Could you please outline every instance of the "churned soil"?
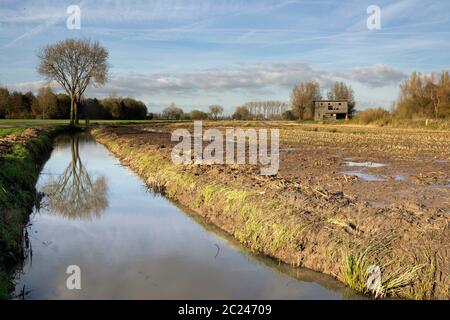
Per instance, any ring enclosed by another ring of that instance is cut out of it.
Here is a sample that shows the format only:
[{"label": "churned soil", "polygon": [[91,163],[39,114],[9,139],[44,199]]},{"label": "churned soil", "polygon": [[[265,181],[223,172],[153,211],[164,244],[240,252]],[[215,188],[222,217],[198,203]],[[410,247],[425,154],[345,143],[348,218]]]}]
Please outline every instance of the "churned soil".
[{"label": "churned soil", "polygon": [[[352,263],[359,259],[365,263],[381,265],[384,278],[398,279],[398,288],[386,279],[385,287],[394,286],[386,294],[406,298],[429,299],[450,299],[450,131],[440,131],[332,125],[301,125],[278,122],[205,122],[202,129],[216,128],[222,131],[231,127],[280,129],[280,166],[277,176],[261,176],[259,165],[180,165],[180,171],[192,174],[201,186],[215,181],[238,190],[249,190],[254,195],[247,200],[270,211],[267,201],[289,209],[289,215],[283,213],[277,217],[279,210],[267,213],[267,219],[258,219],[258,223],[281,223],[288,229],[295,230],[295,235],[280,240],[293,242],[273,249],[254,247],[259,251],[293,265],[310,268],[333,276],[358,290],[366,291],[351,281],[359,277]],[[101,127],[94,132],[99,142],[106,144],[112,141],[140,154],[158,154],[171,163],[171,152],[176,143],[171,141],[171,133],[178,128],[185,128],[192,132],[192,123],[156,123],[152,124]],[[232,235],[239,234],[239,230],[248,227],[249,219],[221,215],[221,208],[194,207],[194,194],[180,190],[173,198],[192,209]],[[253,249],[252,242],[269,235],[252,234],[252,238],[238,239]],[[124,164],[130,164],[131,160],[117,147],[113,151]],[[132,169],[145,176],[135,164]]]}]

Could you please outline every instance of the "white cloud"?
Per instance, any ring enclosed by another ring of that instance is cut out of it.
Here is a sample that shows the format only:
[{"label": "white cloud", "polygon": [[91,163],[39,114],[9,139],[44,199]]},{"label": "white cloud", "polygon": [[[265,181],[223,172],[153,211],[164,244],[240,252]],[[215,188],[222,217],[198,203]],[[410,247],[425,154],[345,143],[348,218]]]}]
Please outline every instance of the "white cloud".
[{"label": "white cloud", "polygon": [[342,77],[350,80],[364,84],[370,87],[379,87],[392,86],[397,84],[408,76],[400,70],[388,65],[380,64],[376,64],[376,65],[365,67],[354,68],[349,71],[338,74]]},{"label": "white cloud", "polygon": [[[315,69],[305,63],[272,63],[238,67],[226,69],[208,69],[195,72],[173,73],[158,73],[138,74],[134,73],[112,74],[108,83],[103,87],[90,87],[85,95],[102,98],[113,94],[119,96],[131,96],[140,99],[166,101],[180,100],[191,103],[207,103],[220,100],[227,104],[223,99],[228,100],[229,96],[240,97],[238,103],[257,97],[264,99],[272,97],[289,99],[289,92],[294,85],[303,81],[312,80],[318,81],[323,89],[327,89],[334,81],[344,79],[357,89],[358,101],[364,102],[367,98],[373,99],[372,95],[379,91],[379,96],[387,101],[395,96],[399,82],[406,76],[403,72],[387,65],[376,65],[351,69],[346,71],[324,70]],[[15,83],[7,85],[10,90],[29,91],[37,92],[39,87],[46,85],[45,81]],[[52,87],[57,91],[62,91],[56,83],[51,83]],[[373,88],[385,88],[375,92]],[[390,93],[388,97],[384,95],[385,91]]]},{"label": "white cloud", "polygon": [[205,93],[214,94],[233,91],[246,92],[270,91],[278,88],[289,89],[295,84],[304,81],[314,79],[318,81],[324,86],[328,86],[331,80],[323,72],[316,70],[305,64],[297,63],[289,64],[273,64],[259,65],[230,69],[210,69],[196,72],[178,73],[132,74],[117,74],[112,76],[106,88],[93,88],[90,93],[104,95],[110,92],[115,92],[122,95],[157,94],[162,94],[184,96],[194,96]]}]

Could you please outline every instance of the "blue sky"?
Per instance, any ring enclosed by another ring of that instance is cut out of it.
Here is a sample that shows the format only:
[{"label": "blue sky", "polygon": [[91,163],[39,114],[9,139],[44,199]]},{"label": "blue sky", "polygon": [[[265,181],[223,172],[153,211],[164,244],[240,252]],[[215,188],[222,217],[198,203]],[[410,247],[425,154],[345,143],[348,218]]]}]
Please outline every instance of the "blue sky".
[{"label": "blue sky", "polygon": [[[110,52],[110,80],[103,88],[90,88],[88,95],[102,97],[114,94],[120,96],[132,96],[143,100],[151,111],[157,112],[173,101],[187,110],[194,108],[206,109],[208,105],[215,103],[223,104],[228,112],[244,102],[258,100],[288,100],[292,85],[305,80],[315,79],[321,83],[324,93],[333,81],[344,80],[354,88],[359,108],[382,106],[389,108],[397,96],[399,83],[412,71],[427,72],[449,70],[450,52],[450,0],[430,0],[368,1],[352,0],[330,1],[213,0],[99,1],[20,1],[0,0],[0,84],[14,90],[36,90],[45,83],[36,71],[36,51],[43,46],[67,38],[88,38],[100,41]],[[81,30],[70,30],[66,27],[67,7],[75,4],[81,7]],[[381,30],[369,30],[365,23],[369,16],[366,11],[369,4],[381,7]]]}]

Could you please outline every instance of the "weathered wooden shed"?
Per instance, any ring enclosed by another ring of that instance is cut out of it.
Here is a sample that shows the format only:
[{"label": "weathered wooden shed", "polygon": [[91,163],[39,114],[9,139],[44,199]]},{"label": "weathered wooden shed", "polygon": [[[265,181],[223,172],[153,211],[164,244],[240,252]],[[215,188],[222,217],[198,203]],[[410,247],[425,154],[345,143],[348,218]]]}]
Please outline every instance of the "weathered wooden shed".
[{"label": "weathered wooden shed", "polygon": [[348,100],[315,100],[314,103],[314,120],[332,120],[343,119],[348,120]]}]

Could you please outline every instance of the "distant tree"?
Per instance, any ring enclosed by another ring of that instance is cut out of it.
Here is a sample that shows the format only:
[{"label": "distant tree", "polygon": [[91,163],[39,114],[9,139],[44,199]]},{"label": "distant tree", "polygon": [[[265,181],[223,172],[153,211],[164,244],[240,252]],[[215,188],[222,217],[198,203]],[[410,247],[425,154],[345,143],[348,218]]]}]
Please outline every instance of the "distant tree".
[{"label": "distant tree", "polygon": [[39,88],[36,98],[32,104],[32,111],[33,115],[37,118],[46,119],[55,118],[58,112],[58,101],[56,95],[54,94],[49,86],[45,87]]},{"label": "distant tree", "polygon": [[233,119],[238,120],[248,120],[252,118],[252,115],[248,109],[244,106],[240,106],[239,108],[238,106],[232,116]]},{"label": "distant tree", "polygon": [[350,85],[347,85],[343,82],[335,82],[334,84],[328,92],[327,95],[328,99],[333,100],[347,100],[348,102],[348,111],[349,117],[353,117],[355,113],[355,108],[356,104],[354,96],[354,92]]},{"label": "distant tree", "polygon": [[314,115],[314,100],[321,100],[320,86],[318,82],[314,81],[307,81],[295,86],[294,87],[291,94],[291,99],[292,109],[294,114],[296,118],[303,120],[304,119],[312,119]]},{"label": "distant tree", "polygon": [[282,118],[284,120],[294,120],[296,119],[295,115],[292,110],[288,110],[284,112],[283,111]]},{"label": "distant tree", "polygon": [[284,111],[288,108],[288,104],[284,102],[280,101],[251,101],[253,102],[248,102],[242,105],[248,109],[254,119],[272,119],[281,118]]},{"label": "distant tree", "polygon": [[100,103],[112,120],[113,119],[121,119],[123,114],[122,107],[119,100],[116,98],[110,97],[101,100]]},{"label": "distant tree", "polygon": [[121,102],[123,110],[123,119],[132,120],[142,120],[146,118],[147,114],[147,108],[145,104],[141,101],[136,100],[131,98],[123,98],[125,99],[121,99]]},{"label": "distant tree", "polygon": [[210,114],[212,119],[216,120],[222,115],[224,110],[222,106],[218,105],[213,105],[209,106],[209,114]]},{"label": "distant tree", "polygon": [[30,118],[31,110],[31,106],[33,102],[34,98],[33,93],[29,92],[25,94],[15,91],[10,95],[9,102],[9,109],[6,114],[6,118],[13,119],[21,119]]},{"label": "distant tree", "polygon": [[9,104],[9,109],[7,112],[6,117],[10,119],[18,118],[22,118],[20,116],[22,112],[24,102],[23,101],[23,95],[19,92],[15,91],[10,95]]},{"label": "distant tree", "polygon": [[394,113],[398,117],[403,118],[424,117],[443,118],[450,117],[450,77],[448,71],[444,71],[439,75],[434,74],[426,75],[415,72],[412,73],[409,78],[400,85],[400,94],[397,100]]},{"label": "distant tree", "polygon": [[419,73],[413,72],[408,79],[403,82],[400,86],[400,92],[398,100],[396,105],[395,114],[401,118],[411,118],[414,116],[427,116],[426,110],[431,101],[426,97],[425,92],[426,77]]},{"label": "distant tree", "polygon": [[32,106],[36,98],[32,92],[30,90],[23,95],[23,99],[24,107],[23,105],[24,114],[25,112],[24,118],[29,118],[32,113],[31,110],[32,110]]},{"label": "distant tree", "polygon": [[192,120],[204,120],[208,118],[208,114],[200,110],[192,110],[189,114],[189,118]]},{"label": "distant tree", "polygon": [[147,115],[147,109],[146,105],[142,102],[129,97],[125,98],[109,97],[100,101],[100,105],[103,109],[104,117],[106,118],[128,120],[141,120],[146,119]]},{"label": "distant tree", "polygon": [[7,88],[1,88],[0,86],[0,119],[4,119],[5,118],[7,113],[10,108],[10,96],[9,92]]},{"label": "distant tree", "polygon": [[108,55],[108,51],[100,45],[98,41],[68,39],[45,47],[38,53],[39,63],[37,70],[42,75],[48,80],[53,80],[59,83],[65,90],[71,99],[70,118],[70,124],[73,125],[78,122],[78,114],[77,105],[86,89],[90,84],[97,85],[103,85],[107,80],[108,66],[107,61]]},{"label": "distant tree", "polygon": [[180,120],[183,116],[184,113],[182,109],[178,108],[175,103],[172,103],[169,107],[165,108],[162,112],[162,117],[165,119],[176,120]]},{"label": "distant tree", "polygon": [[57,100],[58,110],[56,117],[56,118],[61,119],[67,119],[70,115],[71,100],[69,96],[68,95],[63,93],[60,93],[56,95]]},{"label": "distant tree", "polygon": [[83,99],[80,104],[80,109],[79,111],[82,116],[86,119],[107,119],[109,115],[105,108],[101,105],[99,100],[95,98],[89,98],[87,99]]}]

